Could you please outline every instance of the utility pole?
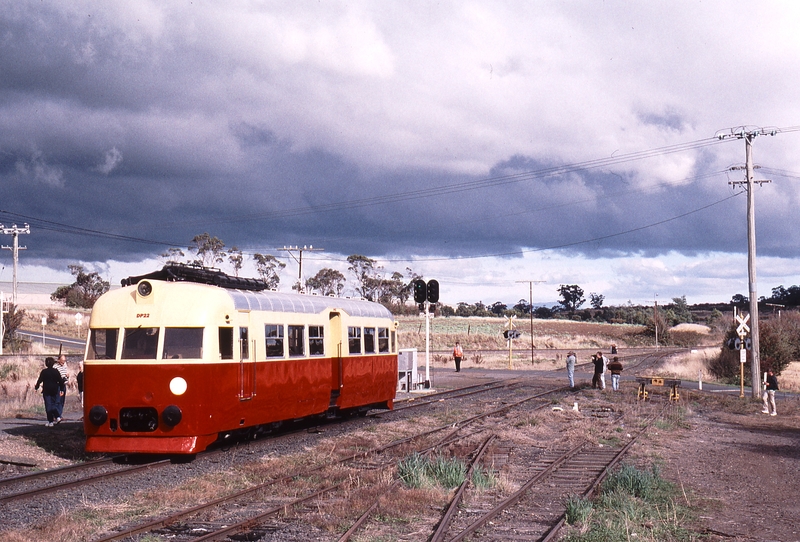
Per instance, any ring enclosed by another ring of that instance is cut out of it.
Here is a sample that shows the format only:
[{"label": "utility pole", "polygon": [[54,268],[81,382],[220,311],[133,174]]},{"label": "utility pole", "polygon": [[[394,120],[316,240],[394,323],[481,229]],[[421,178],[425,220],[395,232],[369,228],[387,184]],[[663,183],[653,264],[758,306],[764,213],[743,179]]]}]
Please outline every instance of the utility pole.
[{"label": "utility pole", "polygon": [[526,281],[514,281],[517,283],[529,283],[530,292],[529,295],[529,301],[530,325],[531,347],[531,362],[533,365],[534,359],[534,350],[533,325],[533,313],[532,296],[532,292],[533,284],[545,283],[547,281],[538,281],[528,280]]},{"label": "utility pole", "polygon": [[17,286],[18,250],[24,250],[28,247],[20,247],[19,245],[18,238],[19,234],[30,234],[30,228],[27,223],[20,229],[15,223],[10,229],[0,224],[0,228],[3,234],[14,236],[12,246],[2,246],[2,249],[13,250],[13,284],[12,301],[15,306],[17,305]]},{"label": "utility pole", "polygon": [[[305,291],[302,278],[303,277],[302,270],[302,264],[303,252],[308,251],[323,251],[323,248],[315,248],[311,245],[304,245],[303,247],[295,246],[284,246],[281,250],[288,251],[290,255],[299,265],[298,280],[299,282],[298,293],[301,293]],[[299,252],[299,258],[294,256],[293,252]]]},{"label": "utility pole", "polygon": [[753,177],[752,142],[758,135],[776,135],[777,129],[769,129],[760,128],[749,130],[744,127],[732,129],[729,134],[717,134],[718,139],[735,138],[745,140],[746,160],[746,178],[744,183],[728,183],[732,184],[744,184],[747,191],[748,262],[749,305],[750,309],[751,344],[751,374],[752,386],[751,396],[758,399],[761,394],[760,359],[759,344],[759,322],[756,271],[755,205],[754,198],[754,185],[772,182],[767,180],[755,181]]},{"label": "utility pole", "polygon": [[659,348],[658,337],[658,313],[657,298],[658,294],[656,292],[654,295],[654,320],[655,342],[655,348],[657,349]]}]

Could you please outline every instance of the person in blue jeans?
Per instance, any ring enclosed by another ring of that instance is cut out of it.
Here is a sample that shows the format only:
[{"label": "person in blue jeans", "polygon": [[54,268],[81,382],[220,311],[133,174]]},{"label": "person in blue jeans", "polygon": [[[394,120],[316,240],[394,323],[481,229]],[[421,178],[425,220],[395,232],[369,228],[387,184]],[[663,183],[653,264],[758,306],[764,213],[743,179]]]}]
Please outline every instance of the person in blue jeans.
[{"label": "person in blue jeans", "polygon": [[615,356],[611,362],[607,366],[607,368],[611,373],[612,391],[619,391],[619,384],[621,376],[621,372],[623,371],[623,366],[618,357]]},{"label": "person in blue jeans", "polygon": [[36,383],[34,389],[38,391],[41,384],[47,419],[46,426],[51,427],[61,422],[59,407],[60,390],[63,383],[63,379],[60,372],[54,367],[55,363],[55,359],[51,357],[46,357],[45,362],[46,368],[42,370]]}]

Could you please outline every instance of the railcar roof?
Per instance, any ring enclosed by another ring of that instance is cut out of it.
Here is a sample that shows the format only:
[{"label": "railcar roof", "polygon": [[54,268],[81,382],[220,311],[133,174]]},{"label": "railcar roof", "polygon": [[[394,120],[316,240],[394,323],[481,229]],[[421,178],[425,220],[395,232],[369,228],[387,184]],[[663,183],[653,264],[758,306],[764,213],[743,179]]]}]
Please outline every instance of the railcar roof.
[{"label": "railcar roof", "polygon": [[392,313],[380,304],[364,300],[277,292],[273,291],[248,291],[231,289],[225,291],[233,299],[236,310],[258,310],[278,312],[288,312],[312,314],[318,314],[329,309],[341,309],[349,315],[357,317],[393,318]]}]

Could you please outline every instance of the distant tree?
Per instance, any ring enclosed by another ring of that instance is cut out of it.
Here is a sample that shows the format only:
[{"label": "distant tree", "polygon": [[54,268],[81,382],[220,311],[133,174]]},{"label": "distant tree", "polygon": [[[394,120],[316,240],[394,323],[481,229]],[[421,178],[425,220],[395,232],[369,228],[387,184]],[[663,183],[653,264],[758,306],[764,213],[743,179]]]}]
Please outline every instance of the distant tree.
[{"label": "distant tree", "polygon": [[390,304],[395,300],[403,305],[410,295],[411,284],[406,282],[402,273],[395,271],[390,278],[381,280],[379,301]]},{"label": "distant tree", "polygon": [[598,310],[602,308],[604,300],[604,296],[602,294],[590,293],[590,303],[593,308]]},{"label": "distant tree", "polygon": [[336,270],[328,268],[323,268],[313,277],[306,280],[306,287],[310,290],[318,291],[322,295],[327,296],[331,295],[340,296],[343,290],[346,279],[342,273]]},{"label": "distant tree", "polygon": [[440,314],[445,317],[455,316],[456,315],[456,311],[451,306],[447,305],[441,305],[440,308]]},{"label": "distant tree", "polygon": [[258,274],[270,289],[276,289],[280,282],[279,270],[284,269],[286,265],[273,256],[256,253],[253,256],[256,266],[256,270]]},{"label": "distant tree", "polygon": [[380,285],[379,280],[376,276],[375,260],[362,255],[355,254],[348,256],[347,260],[350,265],[349,269],[354,275],[357,282],[356,293],[365,299],[370,300],[374,300],[378,289]]},{"label": "distant tree", "polygon": [[205,267],[212,267],[224,262],[226,254],[224,250],[225,244],[219,238],[210,236],[207,232],[194,237],[188,248],[190,252],[195,253],[195,261]]},{"label": "distant tree", "polygon": [[585,301],[584,292],[578,285],[561,285],[557,290],[562,299],[557,302],[566,310],[572,313],[576,311]]},{"label": "distant tree", "polygon": [[243,253],[235,246],[230,249],[228,253],[228,260],[232,267],[234,272],[234,276],[238,277],[239,273],[243,266]]},{"label": "distant tree", "polygon": [[82,265],[72,264],[67,267],[76,280],[70,286],[62,286],[56,289],[51,295],[51,300],[64,302],[66,306],[76,308],[92,308],[98,298],[110,288],[109,282],[105,281],[95,272],[85,273]]},{"label": "distant tree", "polygon": [[520,299],[518,303],[513,306],[513,309],[523,314],[529,314],[532,308],[528,300],[524,299]]},{"label": "distant tree", "polygon": [[690,310],[685,296],[672,298],[673,304],[670,308],[671,314],[671,325],[676,325],[682,323],[689,323],[693,322],[693,316]]},{"label": "distant tree", "polygon": [[781,304],[785,306],[796,306],[800,305],[800,286],[795,285],[785,289],[782,285],[772,289],[772,296],[767,301],[777,304]]},{"label": "distant tree", "polygon": [[493,303],[489,308],[490,312],[496,315],[500,316],[504,315],[504,314],[507,309],[507,305],[499,301]]},{"label": "distant tree", "polygon": [[534,309],[534,314],[537,318],[544,319],[549,319],[553,317],[554,311],[550,308],[543,306]]},{"label": "distant tree", "polygon": [[181,261],[185,257],[185,253],[181,249],[173,246],[159,256],[166,263],[176,263]]}]

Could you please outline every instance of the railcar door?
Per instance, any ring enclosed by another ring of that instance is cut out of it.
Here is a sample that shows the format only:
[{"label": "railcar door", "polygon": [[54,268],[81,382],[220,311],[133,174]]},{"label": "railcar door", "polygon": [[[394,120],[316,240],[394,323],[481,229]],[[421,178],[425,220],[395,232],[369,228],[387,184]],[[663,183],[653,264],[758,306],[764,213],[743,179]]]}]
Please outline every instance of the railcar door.
[{"label": "railcar door", "polygon": [[331,312],[329,315],[329,335],[331,338],[331,372],[332,376],[331,381],[331,388],[330,407],[335,407],[343,386],[342,357],[342,331],[341,314],[337,312]]},{"label": "railcar door", "polygon": [[249,335],[249,313],[239,313],[238,342],[239,373],[240,391],[240,400],[251,400],[256,394],[256,373],[255,352],[251,351]]}]

